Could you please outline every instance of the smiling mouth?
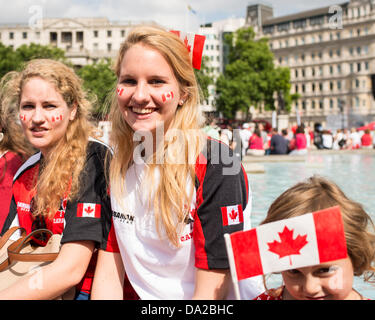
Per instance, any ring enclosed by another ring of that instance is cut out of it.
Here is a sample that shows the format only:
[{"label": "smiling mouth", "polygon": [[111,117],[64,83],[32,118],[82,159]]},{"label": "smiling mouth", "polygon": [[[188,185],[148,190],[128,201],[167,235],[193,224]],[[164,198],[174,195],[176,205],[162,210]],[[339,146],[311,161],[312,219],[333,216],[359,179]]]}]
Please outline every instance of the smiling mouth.
[{"label": "smiling mouth", "polygon": [[328,296],[326,295],[327,296],[313,297],[305,297],[309,300],[322,300]]},{"label": "smiling mouth", "polygon": [[157,109],[149,108],[143,108],[133,107],[131,108],[133,113],[142,114],[149,114],[155,111]]},{"label": "smiling mouth", "polygon": [[39,133],[43,132],[48,131],[46,128],[38,127],[34,127],[29,130],[34,133]]}]

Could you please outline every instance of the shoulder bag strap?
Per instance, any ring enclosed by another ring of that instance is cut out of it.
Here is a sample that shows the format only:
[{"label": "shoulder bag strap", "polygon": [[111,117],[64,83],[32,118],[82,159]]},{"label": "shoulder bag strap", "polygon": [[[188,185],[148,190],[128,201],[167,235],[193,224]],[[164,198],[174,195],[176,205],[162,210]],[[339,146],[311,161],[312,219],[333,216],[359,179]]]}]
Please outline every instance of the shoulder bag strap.
[{"label": "shoulder bag strap", "polygon": [[[26,231],[24,228],[15,226],[6,231],[2,237],[0,239],[0,249],[2,249],[12,235],[17,231],[21,231],[21,237],[17,240],[11,243],[13,244],[10,244],[16,246],[18,245],[23,241],[26,236]],[[7,268],[10,263],[9,256],[1,263],[0,264],[0,272]]]},{"label": "shoulder bag strap", "polygon": [[48,233],[52,235],[54,234],[50,230],[46,229],[37,229],[32,232],[23,239],[23,241],[17,244],[13,242],[8,248],[8,255],[10,262],[14,261],[33,262],[49,262],[54,261],[57,257],[59,253],[19,253],[32,239],[30,238],[37,234],[42,233]]}]

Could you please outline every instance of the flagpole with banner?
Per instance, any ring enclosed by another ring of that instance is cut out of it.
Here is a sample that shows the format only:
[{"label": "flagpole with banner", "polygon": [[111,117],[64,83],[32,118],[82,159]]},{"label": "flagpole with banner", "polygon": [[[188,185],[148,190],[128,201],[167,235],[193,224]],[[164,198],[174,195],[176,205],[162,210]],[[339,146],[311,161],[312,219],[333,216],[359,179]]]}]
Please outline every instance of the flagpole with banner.
[{"label": "flagpole with banner", "polygon": [[224,236],[228,255],[228,259],[230,267],[231,276],[234,287],[235,296],[237,300],[241,300],[240,295],[239,284],[236,269],[234,258],[234,256],[232,246],[230,235],[227,232]]}]

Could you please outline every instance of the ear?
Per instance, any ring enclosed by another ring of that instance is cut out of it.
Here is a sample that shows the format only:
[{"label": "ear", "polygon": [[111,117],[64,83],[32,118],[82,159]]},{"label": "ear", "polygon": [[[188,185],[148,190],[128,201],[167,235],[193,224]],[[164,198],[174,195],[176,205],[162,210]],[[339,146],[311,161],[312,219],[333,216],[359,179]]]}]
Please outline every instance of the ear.
[{"label": "ear", "polygon": [[180,106],[182,106],[186,101],[188,97],[188,93],[187,92],[183,92],[180,97],[178,104]]},{"label": "ear", "polygon": [[77,112],[77,108],[78,108],[76,103],[75,102],[72,108],[71,107],[70,113],[69,120],[72,121],[74,120]]}]

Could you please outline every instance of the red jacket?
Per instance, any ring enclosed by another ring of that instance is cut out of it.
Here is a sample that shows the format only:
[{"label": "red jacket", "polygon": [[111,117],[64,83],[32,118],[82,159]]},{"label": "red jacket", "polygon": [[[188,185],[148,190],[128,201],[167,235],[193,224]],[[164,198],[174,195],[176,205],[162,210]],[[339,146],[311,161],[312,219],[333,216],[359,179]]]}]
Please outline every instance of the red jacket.
[{"label": "red jacket", "polygon": [[11,200],[12,196],[12,187],[13,177],[22,163],[21,157],[14,153],[9,151],[4,156],[0,158],[0,204],[1,202],[0,211],[0,231],[2,228],[5,220],[8,214]]}]

